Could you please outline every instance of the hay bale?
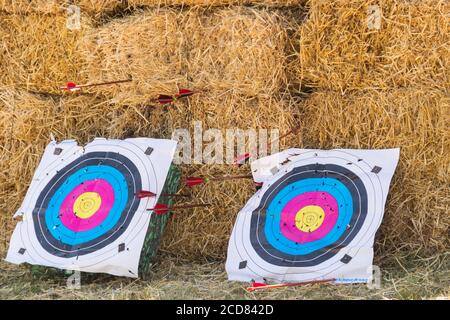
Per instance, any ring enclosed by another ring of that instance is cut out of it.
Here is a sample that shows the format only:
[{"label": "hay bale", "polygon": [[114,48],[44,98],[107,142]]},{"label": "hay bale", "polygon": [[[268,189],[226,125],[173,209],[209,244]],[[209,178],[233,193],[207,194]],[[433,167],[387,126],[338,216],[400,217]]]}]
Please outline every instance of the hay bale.
[{"label": "hay bale", "polygon": [[423,88],[425,89],[395,89],[387,91],[372,90],[348,94],[343,96],[334,92],[315,92],[302,107],[302,133],[306,148],[384,148],[401,147],[400,160],[390,190],[384,219],[376,238],[378,247],[379,259],[400,252],[413,255],[417,252],[428,255],[448,251],[449,246],[450,208],[450,200],[448,193],[450,182],[450,133],[448,129],[448,112],[450,105],[449,93]]},{"label": "hay bale", "polygon": [[167,6],[194,7],[194,6],[205,7],[210,7],[232,5],[242,5],[260,7],[271,7],[269,8],[283,7],[304,6],[308,0],[32,0],[0,0],[0,12],[4,13],[26,15],[36,13],[47,15],[63,15],[68,16],[74,13],[68,10],[69,6],[75,6],[79,7],[82,14],[88,15],[96,19],[101,19],[118,13],[145,8],[159,8]]},{"label": "hay bale", "polygon": [[83,40],[81,50],[86,62],[83,68],[83,75],[91,82],[113,81],[132,77],[134,82],[113,86],[93,88],[92,91],[101,93],[123,103],[146,103],[155,98],[158,93],[175,91],[178,83],[183,83],[184,78],[182,74],[181,48],[183,41],[182,29],[179,24],[177,12],[169,9],[149,11],[138,15],[116,20],[91,31]]},{"label": "hay bale", "polygon": [[4,13],[10,13],[24,15],[35,13],[49,15],[70,15],[74,13],[68,10],[69,6],[79,6],[81,14],[86,14],[95,17],[110,13],[119,8],[126,8],[126,0],[75,0],[77,1],[63,0],[0,0],[0,10]]},{"label": "hay bale", "polygon": [[[448,70],[450,63],[450,20],[450,5],[448,1],[436,1],[432,0],[416,1],[391,0],[374,3],[363,0],[341,1],[310,0],[310,18],[299,29],[300,43],[299,60],[296,64],[297,80],[304,87],[309,87],[344,91],[353,89],[370,88],[387,89],[414,86],[421,86],[445,89],[450,86],[450,74]],[[382,11],[381,28],[369,28],[367,20],[371,13],[367,13],[371,4],[378,4]]]},{"label": "hay bale", "polygon": [[233,10],[226,9],[216,10],[205,14],[199,11],[177,11],[173,9],[150,10],[138,15],[116,20],[90,32],[83,41],[83,51],[86,62],[83,73],[91,82],[109,81],[131,77],[135,81],[117,86],[103,87],[94,90],[110,97],[115,97],[115,101],[126,104],[149,103],[160,93],[175,93],[179,87],[187,87],[205,90],[219,90],[252,96],[270,96],[286,86],[286,76],[285,72],[286,58],[284,50],[287,45],[287,38],[281,17],[276,13],[248,8],[237,8]]},{"label": "hay bale", "polygon": [[0,37],[2,41],[0,45],[0,67],[2,71],[0,75],[0,85],[9,85],[29,90],[59,93],[59,87],[69,81],[76,81],[80,79],[79,72],[82,64],[77,49],[78,41],[86,30],[90,28],[90,20],[82,15],[80,30],[71,30],[66,27],[66,18],[62,16],[51,16],[35,14],[24,15],[8,14],[0,14]]},{"label": "hay bale", "polygon": [[217,11],[209,15],[189,15],[185,26],[187,45],[187,73],[195,87],[227,91],[230,94],[241,94],[249,96],[269,97],[283,89],[287,86],[286,66],[287,60],[285,51],[289,43],[287,33],[288,21],[275,11],[249,9],[251,8],[235,8]]},{"label": "hay bale", "polygon": [[32,13],[51,14],[55,14],[63,12],[64,8],[56,1],[52,0],[36,0],[32,1],[26,0],[0,0],[0,10],[4,15],[4,13],[13,14],[19,14],[26,15]]},{"label": "hay bale", "polygon": [[210,6],[237,5],[261,5],[272,7],[286,6],[303,5],[308,1],[306,0],[128,0],[129,7],[143,7],[175,5],[196,6]]},{"label": "hay bale", "polygon": [[12,13],[25,14],[33,13],[50,14],[59,14],[65,12],[69,5],[74,5],[79,7],[83,13],[95,16],[111,13],[115,10],[129,8],[134,9],[144,7],[182,6],[212,6],[235,5],[257,5],[273,7],[303,5],[308,1],[304,0],[71,0],[13,0],[0,0],[0,11]]}]

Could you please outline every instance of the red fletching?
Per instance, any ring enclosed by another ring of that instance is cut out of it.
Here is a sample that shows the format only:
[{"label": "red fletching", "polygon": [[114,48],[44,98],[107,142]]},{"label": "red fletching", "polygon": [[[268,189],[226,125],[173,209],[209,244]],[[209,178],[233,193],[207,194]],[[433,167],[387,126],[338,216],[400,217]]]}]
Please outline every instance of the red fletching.
[{"label": "red fletching", "polygon": [[67,86],[60,87],[60,89],[68,91],[76,91],[82,89],[73,82],[69,82],[65,85]]},{"label": "red fletching", "polygon": [[157,99],[160,104],[163,105],[171,104],[172,103],[179,98],[187,97],[195,93],[195,92],[189,89],[180,89],[178,93],[173,96],[164,94],[160,94]]},{"label": "red fletching", "polygon": [[253,282],[251,286],[246,288],[245,290],[248,292],[252,292],[257,290],[260,289],[267,288],[268,286],[268,285],[264,283],[254,282]]},{"label": "red fletching", "polygon": [[167,205],[161,203],[157,203],[154,208],[148,209],[150,211],[154,211],[152,212],[158,215],[163,215],[167,213],[168,213],[169,209]]},{"label": "red fletching", "polygon": [[154,193],[149,191],[145,191],[143,190],[139,192],[138,192],[136,196],[141,199],[143,198],[150,197],[154,197],[157,195]]},{"label": "red fletching", "polygon": [[241,165],[245,163],[251,156],[250,153],[246,153],[241,155],[240,155],[235,158],[234,163],[236,165]]},{"label": "red fletching", "polygon": [[258,190],[262,188],[263,184],[262,182],[254,182],[254,183],[256,190]]},{"label": "red fletching", "polygon": [[158,102],[162,105],[169,104],[173,102],[174,98],[172,96],[166,95],[159,95],[158,100]]},{"label": "red fletching", "polygon": [[187,97],[193,95],[195,92],[191,90],[187,89],[180,89],[178,93],[176,95],[177,98]]},{"label": "red fletching", "polygon": [[185,182],[185,184],[189,187],[190,187],[197,185],[202,184],[207,181],[206,180],[206,179],[199,177],[188,177]]},{"label": "red fletching", "polygon": [[268,285],[264,283],[254,282],[252,283],[252,287],[263,287]]}]

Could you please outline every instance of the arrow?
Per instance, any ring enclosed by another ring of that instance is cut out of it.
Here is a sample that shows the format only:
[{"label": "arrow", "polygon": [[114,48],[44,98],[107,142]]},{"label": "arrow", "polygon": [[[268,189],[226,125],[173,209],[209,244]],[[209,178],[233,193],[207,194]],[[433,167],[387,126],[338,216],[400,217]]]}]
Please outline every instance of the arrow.
[{"label": "arrow", "polygon": [[253,175],[238,175],[236,176],[229,176],[213,177],[209,178],[197,177],[190,177],[186,178],[185,183],[188,187],[190,187],[208,182],[209,181],[223,181],[227,180],[244,179],[253,179]]},{"label": "arrow", "polygon": [[167,214],[169,212],[174,210],[191,208],[202,207],[207,207],[212,205],[208,203],[204,204],[196,204],[184,205],[168,207],[167,205],[161,203],[157,203],[154,208],[148,209],[146,210],[148,211],[152,211],[156,214],[161,215]]},{"label": "arrow", "polygon": [[300,127],[295,127],[297,128],[292,129],[286,133],[282,135],[276,139],[269,141],[268,146],[267,144],[267,149],[270,149],[273,142],[277,141],[275,140],[280,140],[294,133],[295,133],[300,130]]},{"label": "arrow", "polygon": [[248,292],[253,292],[257,290],[266,289],[272,289],[285,287],[300,286],[311,284],[316,284],[333,282],[337,279],[332,278],[334,279],[319,280],[293,283],[269,284],[254,282],[253,281],[252,286],[245,289]]},{"label": "arrow", "polygon": [[[142,190],[137,193],[136,196],[140,199],[148,197],[155,197],[158,195],[150,191],[146,191]],[[188,197],[191,195],[183,194],[176,194],[164,193],[159,194],[162,196],[173,197]]]},{"label": "arrow", "polygon": [[160,104],[163,105],[170,104],[179,99],[182,98],[190,96],[197,92],[194,91],[189,89],[183,89],[180,89],[178,93],[177,93],[173,96],[170,95],[160,94],[157,99]]},{"label": "arrow", "polygon": [[127,79],[125,80],[121,80],[105,82],[88,84],[82,85],[77,85],[77,84],[73,82],[69,82],[65,85],[67,86],[60,87],[61,90],[70,91],[72,92],[80,90],[83,88],[98,86],[106,85],[110,85],[123,83],[132,81],[132,79]]}]

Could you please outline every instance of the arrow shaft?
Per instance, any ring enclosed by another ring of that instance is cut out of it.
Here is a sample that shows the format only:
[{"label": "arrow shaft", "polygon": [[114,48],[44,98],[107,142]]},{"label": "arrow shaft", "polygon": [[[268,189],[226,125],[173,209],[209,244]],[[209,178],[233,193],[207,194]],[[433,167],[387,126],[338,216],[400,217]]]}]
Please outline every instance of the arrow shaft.
[{"label": "arrow shaft", "polygon": [[171,210],[183,209],[190,208],[203,207],[207,207],[211,205],[212,204],[206,203],[208,204],[194,204],[190,205],[174,206],[167,209]]},{"label": "arrow shaft", "polygon": [[165,210],[170,211],[174,210],[191,208],[202,207],[207,207],[211,205],[210,203],[205,203],[207,204],[197,204],[187,205],[175,206],[164,208],[158,208],[146,209],[149,211],[163,211]]},{"label": "arrow shaft", "polygon": [[161,196],[174,197],[190,197],[190,195],[186,194],[176,194],[166,193],[162,193]]},{"label": "arrow shaft", "polygon": [[97,83],[82,85],[77,85],[77,87],[82,88],[98,86],[107,85],[118,84],[127,82],[131,82],[133,80],[131,79],[123,79],[125,80],[120,80],[105,82]]},{"label": "arrow shaft", "polygon": [[226,176],[218,177],[208,178],[208,180],[213,181],[231,180],[238,179],[249,179],[254,177],[251,175],[237,175],[235,176]]},{"label": "arrow shaft", "polygon": [[296,132],[301,128],[299,127],[292,129],[286,133],[278,137],[278,138],[268,142],[267,147],[267,149],[270,149],[273,142],[277,141],[275,140],[280,140]]},{"label": "arrow shaft", "polygon": [[250,292],[263,289],[273,289],[285,287],[302,286],[310,284],[316,284],[333,282],[337,279],[331,279],[320,280],[292,283],[285,283],[268,285],[264,286],[252,287],[247,288],[246,290]]}]

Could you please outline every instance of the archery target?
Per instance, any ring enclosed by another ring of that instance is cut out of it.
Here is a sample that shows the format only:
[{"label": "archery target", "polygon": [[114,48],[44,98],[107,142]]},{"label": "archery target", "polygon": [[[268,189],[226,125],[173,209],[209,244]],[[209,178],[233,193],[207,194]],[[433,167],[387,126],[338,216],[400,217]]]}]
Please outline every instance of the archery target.
[{"label": "archery target", "polygon": [[249,201],[239,214],[232,233],[228,250],[227,269],[230,279],[239,280],[252,280],[271,279],[279,281],[304,281],[318,279],[367,279],[373,255],[373,239],[382,219],[388,187],[398,160],[398,149],[374,151],[367,150],[334,150],[330,151],[291,149],[282,153],[255,161],[252,165],[254,177],[257,182],[263,182],[263,186]]},{"label": "archery target", "polygon": [[22,206],[15,215],[23,215],[23,222],[18,224],[12,238],[7,260],[17,263],[26,262],[69,269],[78,269],[82,271],[105,272],[119,275],[136,276],[139,257],[151,214],[147,209],[156,205],[157,197],[140,199],[135,195],[142,190],[150,190],[158,194],[162,189],[175,150],[176,142],[168,140],[142,139],[112,140],[98,139],[84,147],[80,147],[73,141],[66,141],[59,144],[52,143],[47,147]]}]

